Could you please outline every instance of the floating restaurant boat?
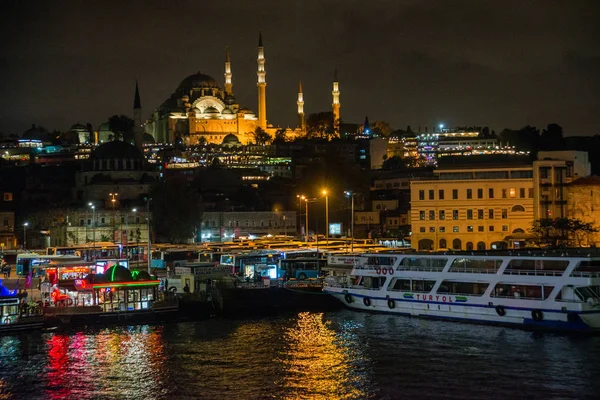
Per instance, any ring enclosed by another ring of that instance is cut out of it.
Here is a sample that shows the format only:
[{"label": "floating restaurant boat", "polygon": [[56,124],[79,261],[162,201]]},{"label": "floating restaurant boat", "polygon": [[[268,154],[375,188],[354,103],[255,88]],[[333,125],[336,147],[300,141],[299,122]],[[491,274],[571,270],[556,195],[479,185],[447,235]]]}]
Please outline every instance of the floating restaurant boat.
[{"label": "floating restaurant boat", "polygon": [[352,309],[428,318],[480,323],[508,325],[556,330],[589,331],[600,330],[600,257],[580,256],[548,256],[541,254],[467,255],[455,254],[368,254],[365,261],[354,266],[348,279],[327,278],[323,290]]}]

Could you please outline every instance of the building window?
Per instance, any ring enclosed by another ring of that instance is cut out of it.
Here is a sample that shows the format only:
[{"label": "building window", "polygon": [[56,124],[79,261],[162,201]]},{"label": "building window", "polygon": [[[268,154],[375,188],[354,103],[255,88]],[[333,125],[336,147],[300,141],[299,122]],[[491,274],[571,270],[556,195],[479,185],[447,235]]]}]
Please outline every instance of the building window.
[{"label": "building window", "polygon": [[429,200],[434,200],[434,190],[429,190]]},{"label": "building window", "polygon": [[483,197],[483,189],[477,189],[477,197],[478,199],[482,199]]},{"label": "building window", "polygon": [[12,192],[5,192],[3,195],[4,202],[5,201],[11,201],[13,200],[13,196]]},{"label": "building window", "polygon": [[507,198],[507,189],[502,189],[502,198]]},{"label": "building window", "polygon": [[525,188],[520,188],[519,191],[519,197],[521,198],[525,198]]},{"label": "building window", "polygon": [[508,225],[502,225],[502,230],[503,232],[507,232],[508,230]]},{"label": "building window", "polygon": [[104,224],[105,223],[105,219],[103,216],[101,219],[101,223]]},{"label": "building window", "polygon": [[439,228],[439,232],[443,233],[445,232],[445,228],[444,226],[440,226]]},{"label": "building window", "polygon": [[515,198],[516,196],[516,189],[514,188],[510,188],[509,191],[509,195],[511,198]]},{"label": "building window", "polygon": [[91,219],[88,219],[87,221],[87,225],[90,226],[92,223]]},{"label": "building window", "polygon": [[466,192],[467,199],[472,199],[472,189],[467,189]]},{"label": "building window", "polygon": [[484,226],[478,226],[478,232],[484,232]]},{"label": "building window", "polygon": [[467,218],[468,220],[472,220],[473,218],[473,211],[472,209],[468,209],[467,212]]},{"label": "building window", "polygon": [[483,220],[484,218],[484,210],[480,209],[478,211],[477,209],[478,217],[479,220]]},{"label": "building window", "polygon": [[473,226],[467,226],[467,230],[468,232],[472,232],[474,231]]},{"label": "building window", "polygon": [[429,226],[429,232],[431,233],[435,233],[435,227],[431,226],[430,228]]},{"label": "building window", "polygon": [[453,226],[453,232],[459,232],[459,227],[457,226]]},{"label": "building window", "polygon": [[453,210],[453,220],[458,220],[459,214],[458,215],[458,210]]},{"label": "building window", "polygon": [[140,222],[140,217],[136,217],[135,222],[138,223]]},{"label": "building window", "polygon": [[533,198],[534,196],[534,192],[533,188],[529,188],[528,191],[528,196],[529,198]]},{"label": "building window", "polygon": [[458,191],[457,189],[453,189],[452,192],[452,198],[454,199],[458,199]]},{"label": "building window", "polygon": [[489,226],[489,231],[492,232],[494,232],[494,226],[492,225]]},{"label": "building window", "polygon": [[439,220],[445,220],[445,210],[439,210]]},{"label": "building window", "polygon": [[425,191],[423,190],[419,190],[419,200],[424,200],[425,198]]},{"label": "building window", "polygon": [[490,219],[494,219],[494,209],[489,209],[488,212],[488,218]]},{"label": "building window", "polygon": [[502,211],[501,217],[502,215],[502,219],[507,219],[507,209],[502,209],[502,210],[501,213]]},{"label": "building window", "polygon": [[444,200],[444,190],[439,190],[438,192],[439,200]]},{"label": "building window", "polygon": [[492,199],[494,198],[494,190],[493,188],[489,188],[488,192],[488,196],[491,200]]},{"label": "building window", "polygon": [[419,214],[419,219],[421,220],[425,220],[425,211],[420,211]]},{"label": "building window", "polygon": [[429,220],[435,220],[435,212],[434,210],[430,210],[429,213]]},{"label": "building window", "polygon": [[80,226],[84,226],[85,221],[82,219],[80,221]]},{"label": "building window", "polygon": [[426,232],[426,228],[424,227],[420,227],[420,231],[421,233],[425,233]]}]

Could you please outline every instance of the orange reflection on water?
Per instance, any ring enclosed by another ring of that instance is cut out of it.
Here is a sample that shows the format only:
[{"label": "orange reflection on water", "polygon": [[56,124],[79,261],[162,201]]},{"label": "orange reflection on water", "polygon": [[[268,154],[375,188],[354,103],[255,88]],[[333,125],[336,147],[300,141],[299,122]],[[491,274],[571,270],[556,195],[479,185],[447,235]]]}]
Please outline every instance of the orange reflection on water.
[{"label": "orange reflection on water", "polygon": [[129,397],[135,395],[141,398],[151,398],[156,396],[160,386],[160,380],[164,373],[164,348],[162,342],[162,328],[143,326],[137,326],[115,330],[105,330],[88,334],[80,332],[74,335],[52,334],[46,342],[48,353],[48,364],[45,369],[47,376],[47,396],[51,399],[78,398],[93,398],[94,394],[109,397]]},{"label": "orange reflection on water", "polygon": [[323,322],[323,313],[300,313],[296,325],[284,331],[286,346],[281,359],[284,368],[278,386],[285,387],[287,393],[284,398],[336,399],[361,399],[367,397],[365,392],[360,389],[361,383],[365,378],[353,370],[350,360],[351,356],[346,348],[339,344],[340,339],[335,332]]}]

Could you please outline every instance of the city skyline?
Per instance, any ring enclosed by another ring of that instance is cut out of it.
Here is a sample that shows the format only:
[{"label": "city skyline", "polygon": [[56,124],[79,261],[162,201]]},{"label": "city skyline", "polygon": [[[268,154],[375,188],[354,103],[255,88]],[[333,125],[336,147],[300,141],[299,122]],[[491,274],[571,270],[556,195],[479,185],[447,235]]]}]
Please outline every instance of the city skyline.
[{"label": "city skyline", "polygon": [[259,6],[242,3],[232,5],[216,4],[141,2],[85,4],[29,2],[4,4],[8,22],[3,27],[6,51],[0,66],[5,88],[0,108],[0,132],[20,134],[32,124],[65,131],[74,123],[92,123],[95,128],[114,114],[131,115],[135,79],[139,80],[144,120],[185,77],[200,70],[224,86],[223,67],[226,46],[231,52],[233,90],[240,104],[257,112],[256,87],[256,50],[259,29],[263,31],[266,62],[268,119],[274,126],[296,127],[296,105],[298,81],[302,79],[306,114],[331,110],[333,70],[339,70],[341,114],[342,121],[361,123],[367,114],[370,121],[385,120],[396,129],[430,127],[442,122],[448,126],[473,125],[487,126],[498,131],[506,127],[517,129],[527,124],[543,127],[552,122],[562,125],[566,136],[598,134],[600,122],[596,92],[600,79],[600,53],[597,48],[600,30],[596,23],[599,7],[593,2],[562,3],[541,1],[494,4],[471,1],[423,2],[405,0],[396,2],[379,1],[367,4],[350,1],[312,2],[289,4],[268,1]]}]

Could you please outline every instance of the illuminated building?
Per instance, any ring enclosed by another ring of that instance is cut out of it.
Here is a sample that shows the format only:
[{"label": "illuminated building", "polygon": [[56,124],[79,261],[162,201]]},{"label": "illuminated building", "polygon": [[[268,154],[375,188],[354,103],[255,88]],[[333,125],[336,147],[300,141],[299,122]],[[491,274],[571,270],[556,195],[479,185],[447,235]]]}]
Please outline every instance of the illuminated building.
[{"label": "illuminated building", "polygon": [[198,234],[203,242],[218,241],[227,241],[234,238],[247,237],[259,237],[269,235],[284,235],[288,234],[292,235],[296,233],[296,211],[228,211],[224,212],[207,212],[203,213]]},{"label": "illuminated building", "polygon": [[411,181],[411,247],[420,250],[452,249],[457,250],[479,250],[523,247],[525,238],[523,235],[531,228],[534,212],[534,183],[532,166],[517,159],[511,167],[506,161],[493,165],[482,163],[465,167],[450,167],[434,171],[437,180]]},{"label": "illuminated building", "polygon": [[[579,220],[585,223],[590,223],[595,229],[600,229],[600,177],[596,176],[589,176],[573,180],[564,186],[567,200],[566,205],[567,213],[566,217]],[[579,235],[579,237],[574,238],[579,246],[593,246],[598,247],[600,244],[600,232],[595,232],[588,235]]]}]

